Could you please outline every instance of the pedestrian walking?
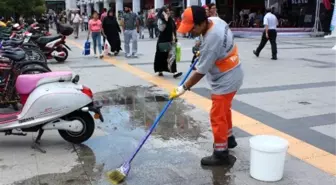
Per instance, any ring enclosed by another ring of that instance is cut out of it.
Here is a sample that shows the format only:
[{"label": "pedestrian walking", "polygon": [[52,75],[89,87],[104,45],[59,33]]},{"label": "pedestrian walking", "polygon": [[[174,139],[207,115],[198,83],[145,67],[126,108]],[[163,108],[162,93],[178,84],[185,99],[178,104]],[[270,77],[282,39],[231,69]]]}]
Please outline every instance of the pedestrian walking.
[{"label": "pedestrian walking", "polygon": [[[137,57],[137,44],[139,29],[139,23],[137,14],[131,11],[131,8],[127,6],[125,6],[125,13],[123,16],[123,24],[122,24],[124,35],[124,41],[125,57],[129,58],[130,57]],[[130,44],[132,40],[132,55],[130,49]]]},{"label": "pedestrian walking", "polygon": [[82,19],[80,15],[79,11],[77,11],[74,16],[73,21],[72,19],[74,29],[75,39],[77,39],[79,34],[79,27],[81,23]]},{"label": "pedestrian walking", "polygon": [[[107,17],[107,9],[105,8],[104,7],[100,16],[100,19],[103,24],[103,20]],[[105,43],[106,39],[103,33],[103,43]],[[102,46],[103,51],[104,50],[104,46]]]},{"label": "pedestrian walking", "polygon": [[207,76],[208,83],[211,85],[211,93],[212,105],[210,113],[210,119],[214,138],[213,151],[212,155],[201,159],[201,164],[210,166],[225,165],[227,166],[231,164],[229,156],[229,148],[235,148],[237,144],[232,132],[232,120],[231,107],[233,98],[241,86],[243,82],[244,75],[241,67],[241,63],[239,59],[237,46],[234,41],[234,36],[227,23],[218,17],[207,17],[205,9],[200,6],[191,6],[185,10],[178,32],[183,33],[192,32],[193,35],[198,36],[202,35],[203,37],[199,60],[196,66],[196,70],[188,80],[182,85],[174,89],[170,94],[170,98],[175,98],[180,96],[189,90],[205,76]]},{"label": "pedestrian walking", "polygon": [[152,38],[154,38],[155,24],[156,19],[155,12],[152,8],[151,11],[150,9],[147,17],[147,21],[146,22],[149,33],[149,37]]},{"label": "pedestrian walking", "polygon": [[154,61],[154,72],[159,74],[157,75],[162,76],[164,76],[162,72],[166,72],[173,73],[173,77],[176,78],[180,77],[182,74],[182,72],[177,72],[176,57],[176,44],[177,42],[176,27],[175,23],[170,14],[169,8],[164,6],[164,7],[160,9],[157,15],[158,21],[158,28],[160,32],[157,43],[155,56]]},{"label": "pedestrian walking", "polygon": [[277,46],[276,41],[277,33],[276,29],[278,24],[278,20],[277,18],[272,12],[271,8],[269,8],[265,11],[267,12],[263,19],[264,29],[262,36],[261,41],[257,49],[252,52],[258,57],[262,49],[263,49],[269,39],[271,45],[272,55],[272,60],[277,60]]},{"label": "pedestrian walking", "polygon": [[216,5],[215,3],[211,3],[208,5],[208,9],[209,13],[208,12],[209,16],[210,17],[218,17],[218,15]]},{"label": "pedestrian walking", "polygon": [[98,12],[94,11],[93,16],[93,17],[89,22],[89,30],[87,40],[89,40],[90,35],[90,33],[92,38],[93,44],[94,53],[95,57],[98,57],[97,52],[97,48],[98,48],[100,56],[100,58],[103,58],[102,50],[101,37],[102,27],[102,23],[99,19],[99,17]]},{"label": "pedestrian walking", "polygon": [[84,30],[87,31],[88,31],[88,27],[89,17],[87,13],[84,13],[83,19],[84,25]]},{"label": "pedestrian walking", "polygon": [[139,39],[144,39],[144,29],[145,25],[144,20],[143,12],[138,12],[139,29]]},{"label": "pedestrian walking", "polygon": [[103,32],[105,36],[111,47],[111,52],[114,53],[115,56],[118,55],[119,51],[122,50],[121,47],[121,42],[119,33],[121,33],[121,30],[117,20],[114,14],[113,10],[109,10],[109,11],[103,22]]}]

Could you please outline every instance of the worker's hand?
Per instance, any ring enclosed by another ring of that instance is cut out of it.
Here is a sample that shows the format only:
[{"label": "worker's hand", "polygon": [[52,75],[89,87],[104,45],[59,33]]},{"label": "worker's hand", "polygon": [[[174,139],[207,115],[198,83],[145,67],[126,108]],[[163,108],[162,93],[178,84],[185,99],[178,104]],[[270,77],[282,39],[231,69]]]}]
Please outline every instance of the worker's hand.
[{"label": "worker's hand", "polygon": [[199,57],[200,55],[200,51],[198,51],[195,53],[196,57]]},{"label": "worker's hand", "polygon": [[173,99],[178,97],[184,94],[186,91],[183,86],[184,85],[177,87],[172,90],[169,96],[169,99]]}]

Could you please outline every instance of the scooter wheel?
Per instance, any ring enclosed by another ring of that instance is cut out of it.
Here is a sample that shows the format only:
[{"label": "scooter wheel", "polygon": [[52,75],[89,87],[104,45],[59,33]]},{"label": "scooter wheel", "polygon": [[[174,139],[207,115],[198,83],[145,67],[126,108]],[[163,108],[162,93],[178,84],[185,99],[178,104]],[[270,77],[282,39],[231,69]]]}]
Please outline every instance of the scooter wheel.
[{"label": "scooter wheel", "polygon": [[65,53],[65,57],[63,58],[58,57],[54,57],[57,62],[64,62],[68,57],[68,50],[66,48],[62,47],[62,49],[58,52],[63,51]]},{"label": "scooter wheel", "polygon": [[87,140],[91,137],[93,133],[95,128],[95,124],[94,120],[90,114],[89,112],[76,111],[65,117],[64,119],[70,121],[76,120],[80,121],[83,125],[83,127],[82,131],[78,132],[74,132],[63,130],[58,130],[62,138],[70,143],[79,144],[86,141]]}]

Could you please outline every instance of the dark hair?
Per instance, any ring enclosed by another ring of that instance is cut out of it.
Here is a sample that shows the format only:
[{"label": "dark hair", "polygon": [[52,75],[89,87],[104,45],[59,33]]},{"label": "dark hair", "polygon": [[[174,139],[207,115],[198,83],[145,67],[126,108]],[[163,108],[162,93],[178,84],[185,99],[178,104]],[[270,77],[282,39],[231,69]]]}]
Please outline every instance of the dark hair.
[{"label": "dark hair", "polygon": [[216,6],[216,4],[215,3],[212,3],[208,4],[208,6],[209,10],[210,9],[214,6]]},{"label": "dark hair", "polygon": [[164,5],[162,8],[160,8],[157,14],[157,17],[161,19],[162,20],[164,20],[163,12],[166,12],[168,8],[168,7]]},{"label": "dark hair", "polygon": [[100,14],[96,11],[93,11],[92,15],[96,14],[98,15]]},{"label": "dark hair", "polygon": [[270,8],[266,8],[266,13],[272,12],[272,9]]},{"label": "dark hair", "polygon": [[103,8],[103,11],[106,12],[108,10],[105,8]]},{"label": "dark hair", "polygon": [[112,12],[114,16],[114,11],[115,10],[111,9],[107,12],[108,16],[110,16],[108,15]]}]

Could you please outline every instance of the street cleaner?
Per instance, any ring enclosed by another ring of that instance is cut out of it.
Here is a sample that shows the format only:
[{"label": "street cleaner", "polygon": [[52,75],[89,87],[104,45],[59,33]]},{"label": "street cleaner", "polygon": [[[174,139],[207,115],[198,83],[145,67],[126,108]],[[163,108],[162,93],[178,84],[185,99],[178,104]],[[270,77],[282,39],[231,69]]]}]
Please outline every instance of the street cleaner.
[{"label": "street cleaner", "polygon": [[191,6],[184,11],[181,24],[177,31],[183,34],[190,32],[195,36],[203,35],[203,40],[200,49],[200,54],[198,62],[196,65],[196,70],[188,80],[181,86],[175,88],[170,94],[170,98],[177,98],[189,90],[205,76],[207,77],[208,82],[211,87],[212,93],[211,97],[212,101],[212,107],[210,113],[210,119],[214,138],[214,142],[213,146],[214,150],[212,155],[207,157],[202,158],[201,163],[203,165],[213,166],[220,165],[230,165],[229,156],[229,149],[235,148],[237,145],[235,138],[232,134],[232,123],[231,106],[233,98],[241,86],[243,82],[244,75],[242,69],[238,54],[238,49],[234,41],[233,33],[231,31],[227,23],[218,17],[207,17],[205,9],[200,6]]}]

